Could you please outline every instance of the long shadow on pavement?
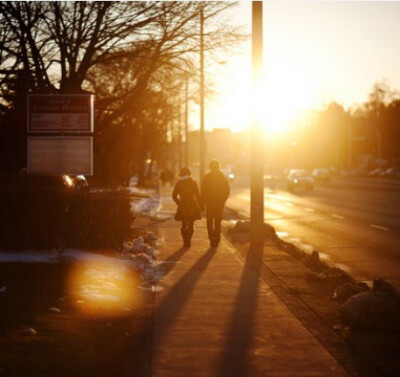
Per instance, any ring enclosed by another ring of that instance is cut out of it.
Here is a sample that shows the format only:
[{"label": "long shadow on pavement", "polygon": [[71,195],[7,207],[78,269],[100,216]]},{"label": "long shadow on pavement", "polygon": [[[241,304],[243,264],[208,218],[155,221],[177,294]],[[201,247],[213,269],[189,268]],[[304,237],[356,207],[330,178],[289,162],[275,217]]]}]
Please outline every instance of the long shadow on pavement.
[{"label": "long shadow on pavement", "polygon": [[188,251],[188,247],[181,247],[168,257],[168,258],[161,262],[163,272],[163,276],[165,277],[175,265],[175,263],[179,261],[182,256]]},{"label": "long shadow on pavement", "polygon": [[[237,298],[235,308],[233,312],[223,353],[219,369],[219,377],[239,377],[250,376],[249,369],[249,353],[254,333],[254,316],[257,305],[257,297],[260,280],[258,276],[261,266],[263,248],[261,247],[248,252],[242,274],[239,292]],[[249,270],[247,266],[251,266],[255,273]]]},{"label": "long shadow on pavement", "polygon": [[162,320],[162,324],[154,336],[155,342],[153,346],[153,352],[156,353],[159,342],[163,339],[172,325],[179,316],[180,311],[184,308],[186,303],[189,298],[194,287],[216,252],[216,248],[209,248],[206,252],[180,279],[172,288],[169,293],[165,296],[156,309],[157,314]]},{"label": "long shadow on pavement", "polygon": [[[126,363],[123,367],[122,376],[126,377],[130,376],[141,377],[147,377],[151,375],[151,366],[152,360],[158,349],[160,343],[181,312],[190,296],[194,287],[216,252],[216,248],[209,248],[206,252],[179,280],[171,289],[169,293],[163,298],[157,307],[155,303],[155,295],[153,295],[152,314],[148,313],[147,317],[140,329],[134,333],[131,345],[128,350]],[[184,253],[187,250],[182,248],[172,254],[167,260],[174,261],[178,260]],[[154,333],[154,321],[155,315],[162,319],[162,325],[157,329],[157,333]],[[172,266],[168,269],[168,273],[174,264],[171,263]]]}]

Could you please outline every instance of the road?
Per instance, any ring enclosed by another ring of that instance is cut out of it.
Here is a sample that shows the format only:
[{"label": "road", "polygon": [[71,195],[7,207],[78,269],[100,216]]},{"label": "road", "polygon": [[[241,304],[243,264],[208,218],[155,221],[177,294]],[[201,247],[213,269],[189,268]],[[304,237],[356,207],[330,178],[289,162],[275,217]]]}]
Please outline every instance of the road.
[{"label": "road", "polygon": [[[315,249],[320,252],[321,259],[348,272],[357,280],[370,281],[381,276],[400,290],[400,180],[341,178],[335,178],[332,183],[316,185],[313,191],[298,190],[293,193],[288,192],[283,182],[271,179],[265,181],[264,203],[265,209],[265,221],[275,227],[280,237],[297,245],[304,250],[310,252]],[[227,206],[238,211],[242,216],[249,217],[250,201],[249,178],[239,177],[232,185],[232,192]]]}]

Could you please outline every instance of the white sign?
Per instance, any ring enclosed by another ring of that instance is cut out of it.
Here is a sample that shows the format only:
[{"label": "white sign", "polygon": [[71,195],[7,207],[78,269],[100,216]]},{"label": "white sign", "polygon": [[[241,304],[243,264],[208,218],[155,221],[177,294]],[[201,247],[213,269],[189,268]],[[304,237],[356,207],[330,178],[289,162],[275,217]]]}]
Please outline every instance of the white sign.
[{"label": "white sign", "polygon": [[58,174],[81,175],[93,175],[93,137],[89,136],[84,136],[80,137],[28,137],[28,173],[35,173]]},{"label": "white sign", "polygon": [[87,94],[59,95],[61,94],[51,95],[33,94],[28,96],[28,132],[47,133],[54,132],[93,133],[93,95]]}]

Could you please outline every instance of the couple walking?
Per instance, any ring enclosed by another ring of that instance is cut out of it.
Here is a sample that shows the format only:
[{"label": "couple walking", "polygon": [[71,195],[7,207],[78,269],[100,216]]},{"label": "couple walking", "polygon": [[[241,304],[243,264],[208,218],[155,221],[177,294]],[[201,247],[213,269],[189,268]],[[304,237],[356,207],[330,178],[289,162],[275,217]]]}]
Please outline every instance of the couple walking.
[{"label": "couple walking", "polygon": [[230,192],[229,182],[225,176],[220,170],[220,163],[216,160],[212,160],[209,165],[210,171],[204,178],[201,183],[201,196],[196,182],[192,179],[190,169],[186,167],[182,168],[179,174],[179,179],[174,188],[172,197],[177,205],[177,211],[174,219],[182,222],[181,232],[185,248],[191,246],[191,239],[194,232],[193,224],[195,220],[201,220],[201,210],[206,209],[207,229],[211,247],[217,247],[220,240],[221,224],[224,206]]}]

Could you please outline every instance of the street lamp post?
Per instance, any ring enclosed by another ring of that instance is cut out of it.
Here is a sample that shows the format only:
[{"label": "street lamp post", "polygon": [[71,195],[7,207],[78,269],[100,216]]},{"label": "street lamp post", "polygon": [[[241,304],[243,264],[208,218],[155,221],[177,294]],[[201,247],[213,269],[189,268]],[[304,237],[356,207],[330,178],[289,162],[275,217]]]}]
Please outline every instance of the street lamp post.
[{"label": "street lamp post", "polygon": [[179,169],[182,168],[182,141],[181,118],[181,101],[179,98],[178,103],[178,142],[177,140],[178,146],[178,153]]},{"label": "street lamp post", "polygon": [[381,146],[382,148],[381,143],[381,134],[378,128],[376,130],[378,145],[378,159],[379,161],[382,159]]},{"label": "street lamp post", "polygon": [[262,1],[253,1],[252,4],[252,95],[252,119],[251,142],[251,249],[261,250],[263,246],[264,236],[264,203],[263,152],[263,140],[262,125],[260,111],[256,104],[261,99],[256,97],[261,96],[260,89],[262,72],[263,54],[263,33],[262,10]]},{"label": "street lamp post", "polygon": [[186,74],[185,76],[185,166],[188,167],[189,165],[189,153],[188,134],[188,78]]},{"label": "street lamp post", "polygon": [[350,120],[348,124],[348,129],[349,133],[348,138],[348,167],[349,173],[352,169],[352,161],[353,147],[352,142],[353,144],[352,125],[352,120]]}]

